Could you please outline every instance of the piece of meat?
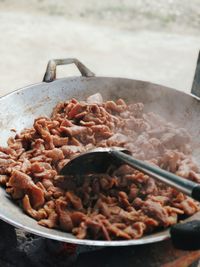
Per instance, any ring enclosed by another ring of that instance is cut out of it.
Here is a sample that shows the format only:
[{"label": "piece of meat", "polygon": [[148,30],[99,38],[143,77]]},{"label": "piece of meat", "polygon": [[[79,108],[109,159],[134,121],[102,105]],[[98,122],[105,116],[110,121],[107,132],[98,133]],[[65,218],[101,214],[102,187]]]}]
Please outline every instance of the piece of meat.
[{"label": "piece of meat", "polygon": [[56,212],[52,210],[52,211],[49,215],[47,219],[41,219],[38,223],[39,225],[44,226],[50,228],[56,228],[57,226],[58,216]]},{"label": "piece of meat", "polygon": [[110,110],[115,112],[119,112],[119,113],[124,111],[124,109],[125,111],[127,107],[125,103],[125,106],[124,103],[120,103],[118,104],[113,101],[107,101],[105,104],[105,106],[106,110]]},{"label": "piece of meat", "polygon": [[16,153],[15,149],[11,148],[10,146],[12,146],[14,143],[15,145],[15,140],[12,139],[13,141],[11,144],[10,141],[9,139],[8,144],[10,144],[10,145],[9,147],[6,147],[0,146],[0,153],[1,151],[0,155],[0,158],[6,158],[6,159],[11,156],[14,156],[15,158]]},{"label": "piece of meat", "polygon": [[[190,177],[190,173],[191,171],[198,172],[198,168],[196,164],[192,161],[192,159],[188,157],[188,158],[183,159],[179,164],[178,169],[176,173],[176,174],[185,178],[189,178]],[[194,175],[194,174],[192,174],[193,177],[190,178],[194,178]]]},{"label": "piece of meat", "polygon": [[98,203],[98,206],[99,210],[101,213],[102,214],[106,217],[109,218],[111,214],[110,211],[109,207],[108,207],[107,203],[104,202],[100,200]]},{"label": "piece of meat", "polygon": [[38,221],[47,217],[47,214],[43,208],[38,210],[33,209],[30,203],[30,200],[28,195],[25,195],[22,200],[22,205],[25,212],[32,217],[37,220],[38,220]]},{"label": "piece of meat", "polygon": [[110,131],[110,130],[108,126],[104,125],[93,125],[95,126],[91,126],[91,129],[96,136],[101,136],[102,139],[102,137],[104,138],[108,138],[114,134]]},{"label": "piece of meat", "polygon": [[54,148],[53,142],[53,138],[49,131],[49,130],[46,124],[46,119],[40,118],[42,119],[39,119],[35,120],[34,125],[34,127],[37,132],[45,142],[45,146],[50,149]]},{"label": "piece of meat", "polygon": [[133,183],[130,187],[129,195],[128,196],[130,201],[132,201],[137,198],[139,192],[139,188],[134,184]]},{"label": "piece of meat", "polygon": [[68,158],[77,153],[79,153],[84,152],[84,148],[82,146],[68,145],[66,146],[62,146],[61,149],[64,155],[64,156]]},{"label": "piece of meat", "polygon": [[61,147],[65,145],[67,145],[68,141],[68,137],[59,137],[61,136],[54,135],[53,138],[53,143],[55,147]]},{"label": "piece of meat", "polygon": [[54,161],[58,161],[64,159],[63,151],[61,149],[55,148],[51,150],[44,150],[43,152],[45,155],[46,156],[50,158]]},{"label": "piece of meat", "polygon": [[68,119],[72,119],[78,115],[76,114],[81,114],[79,113],[83,112],[83,110],[84,106],[82,105],[78,102],[79,103],[76,103],[73,107],[68,113]]},{"label": "piece of meat", "polygon": [[11,157],[9,155],[5,153],[0,151],[0,158],[3,159],[7,159]]},{"label": "piece of meat", "polygon": [[44,142],[44,140],[40,138],[36,139],[35,141],[33,141],[31,145],[32,149],[41,150],[41,151],[45,149]]},{"label": "piece of meat", "polygon": [[190,180],[191,180],[195,182],[200,183],[200,173],[197,173],[192,170],[190,170],[189,175]]},{"label": "piece of meat", "polygon": [[14,187],[16,188],[12,187],[7,187],[6,190],[7,193],[11,194],[12,198],[16,200],[22,199],[24,195],[24,193],[21,189]]},{"label": "piece of meat", "polygon": [[160,224],[164,226],[168,226],[168,215],[166,211],[162,206],[160,203],[149,200],[148,200],[146,201],[145,201],[142,207],[142,211],[149,216],[155,219],[160,222]]},{"label": "piece of meat", "polygon": [[[95,123],[94,121],[85,121],[81,120],[80,123],[80,125],[87,127],[90,127],[96,124]],[[84,118],[85,116],[85,115],[88,113],[84,114]]]},{"label": "piece of meat", "polygon": [[71,160],[69,159],[62,159],[64,160],[60,160],[57,164],[57,170],[59,174],[60,172],[65,165]]},{"label": "piece of meat", "polygon": [[45,219],[40,220],[38,223],[43,226],[50,228],[56,228],[58,225],[58,216],[55,209],[55,202],[52,200],[49,201],[44,205],[44,209],[47,214],[47,218]]},{"label": "piece of meat", "polygon": [[148,130],[149,129],[149,125],[142,119],[137,119],[133,117],[128,119],[127,119],[125,123],[125,126],[126,128],[136,132],[136,133],[140,133]]},{"label": "piece of meat", "polygon": [[44,203],[45,202],[44,195],[43,191],[35,185],[30,176],[27,175],[19,171],[15,170],[16,171],[13,171],[12,175],[9,180],[7,184],[8,187],[17,188],[17,189],[22,191],[25,196],[26,193],[29,197],[32,205],[34,209],[36,209],[42,206]]},{"label": "piece of meat", "polygon": [[78,211],[72,211],[70,214],[71,219],[74,226],[77,227],[79,225],[80,225],[81,222],[85,220],[87,216],[82,212]]},{"label": "piece of meat", "polygon": [[149,177],[149,180],[148,178],[145,184],[140,191],[140,193],[144,195],[148,195],[151,194],[156,193],[157,189],[156,183],[154,179]]},{"label": "piece of meat", "polygon": [[105,240],[111,240],[110,236],[106,227],[105,227],[103,222],[104,218],[103,217],[103,221],[98,215],[95,215],[91,217],[93,218],[88,218],[85,220],[85,224],[87,228],[88,231],[92,232],[92,236],[93,234],[97,239],[99,236],[103,236]]},{"label": "piece of meat", "polygon": [[73,207],[74,208],[77,210],[82,210],[83,208],[82,202],[80,198],[72,192],[68,191],[66,194],[66,199]]},{"label": "piece of meat", "polygon": [[29,171],[31,167],[31,164],[29,160],[25,158],[22,163],[20,171],[24,173],[30,172]]},{"label": "piece of meat", "polygon": [[160,166],[164,169],[166,169],[171,172],[175,173],[179,168],[179,163],[181,160],[181,154],[175,151],[167,150],[164,154],[160,162]]},{"label": "piece of meat", "polygon": [[7,183],[9,179],[9,176],[7,175],[0,175],[0,184],[4,186],[6,186]]},{"label": "piece of meat", "polygon": [[80,226],[78,227],[76,227],[72,229],[72,233],[79,239],[83,239],[86,238],[87,234],[87,225],[86,227],[85,222],[81,222]]},{"label": "piece of meat", "polygon": [[126,227],[124,230],[124,232],[128,234],[130,236],[132,237],[130,238],[136,239],[140,238],[144,233],[145,228],[146,230],[146,225],[142,222],[137,222],[135,223],[131,226]]},{"label": "piece of meat", "polygon": [[121,239],[127,239],[127,240],[131,239],[131,236],[127,233],[126,232],[119,229],[119,228],[112,224],[107,220],[104,221],[104,225],[105,225],[107,230],[110,234],[114,235],[114,237]]},{"label": "piece of meat", "polygon": [[128,199],[128,196],[125,192],[121,191],[118,193],[119,201],[119,203],[123,206],[121,207],[127,208],[131,206],[131,205]]},{"label": "piece of meat", "polygon": [[59,224],[61,229],[67,231],[72,231],[73,227],[74,227],[73,222],[71,218],[71,214],[67,209],[67,202],[59,199],[56,202],[56,211],[58,215]]},{"label": "piece of meat", "polygon": [[132,115],[133,116],[137,118],[140,118],[142,116],[144,108],[144,104],[142,103],[137,103],[133,104],[130,104],[128,107],[128,108]]},{"label": "piece of meat", "polygon": [[45,170],[52,170],[52,168],[50,164],[46,162],[36,162],[38,161],[34,162],[31,164],[30,171],[33,173],[40,173],[44,171]]},{"label": "piece of meat", "polygon": [[66,105],[67,104],[63,102],[59,102],[53,109],[52,115],[51,115],[53,119],[60,113],[64,112],[64,109]]},{"label": "piece of meat", "polygon": [[190,141],[190,137],[186,131],[185,129],[179,128],[181,129],[171,131],[163,134],[162,138],[161,136],[161,141],[163,145],[169,149],[171,149],[178,148],[184,144],[186,144]]},{"label": "piece of meat", "polygon": [[74,125],[75,126],[67,127],[62,126],[61,125],[60,130],[63,132],[68,136],[70,137],[79,135],[83,134],[87,134],[88,130],[88,128],[87,127]]},{"label": "piece of meat", "polygon": [[130,138],[126,136],[125,135],[120,133],[117,133],[113,135],[107,140],[107,145],[110,146],[119,146],[119,147],[124,145],[124,144],[129,142]]},{"label": "piece of meat", "polygon": [[193,213],[197,212],[198,208],[197,203],[195,203],[195,201],[189,198],[186,198],[186,199],[181,202],[181,203],[176,205],[177,208],[178,206],[178,208],[183,210],[185,214],[190,215],[195,214]]},{"label": "piece of meat", "polygon": [[1,174],[5,173],[7,168],[12,164],[16,164],[16,162],[12,159],[6,159],[0,158],[0,173],[3,173]]}]

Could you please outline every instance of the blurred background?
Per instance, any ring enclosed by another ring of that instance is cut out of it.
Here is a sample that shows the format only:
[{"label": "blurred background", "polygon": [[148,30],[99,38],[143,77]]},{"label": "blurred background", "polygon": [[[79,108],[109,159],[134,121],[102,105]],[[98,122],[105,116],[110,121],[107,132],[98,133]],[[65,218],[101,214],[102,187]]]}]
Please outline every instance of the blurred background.
[{"label": "blurred background", "polygon": [[[189,92],[191,88],[197,58],[200,47],[200,0],[153,0],[149,1],[141,0],[103,0],[99,1],[91,0],[55,0],[0,0],[0,55],[1,59],[0,70],[0,95],[3,95],[15,89],[34,83],[41,82],[49,59],[58,58],[76,57],[92,70],[98,76],[107,76],[126,77],[150,81]],[[79,74],[74,66],[63,66],[58,68],[58,77],[63,77]]]}]

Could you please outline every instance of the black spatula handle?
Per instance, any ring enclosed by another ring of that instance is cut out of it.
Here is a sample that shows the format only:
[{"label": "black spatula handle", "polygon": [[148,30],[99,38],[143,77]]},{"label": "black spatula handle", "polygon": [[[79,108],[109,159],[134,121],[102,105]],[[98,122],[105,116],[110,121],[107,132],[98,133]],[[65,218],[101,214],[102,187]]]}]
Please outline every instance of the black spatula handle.
[{"label": "black spatula handle", "polygon": [[180,223],[175,225],[171,227],[170,231],[172,243],[173,243],[174,247],[179,249],[186,250],[196,250],[200,249],[200,220],[195,220],[190,222],[184,223]]},{"label": "black spatula handle", "polygon": [[192,190],[191,197],[195,199],[196,200],[200,201],[200,185],[198,185],[194,186],[194,188]]}]

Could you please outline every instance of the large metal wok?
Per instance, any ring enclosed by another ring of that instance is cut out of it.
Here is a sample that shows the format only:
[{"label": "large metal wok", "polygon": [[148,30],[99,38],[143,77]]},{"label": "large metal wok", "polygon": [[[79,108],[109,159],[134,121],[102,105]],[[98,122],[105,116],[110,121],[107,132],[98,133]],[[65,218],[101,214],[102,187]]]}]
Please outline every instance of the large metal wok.
[{"label": "large metal wok", "polygon": [[[52,109],[58,101],[66,100],[74,97],[80,100],[85,99],[90,95],[100,91],[104,99],[113,99],[122,98],[129,102],[136,102],[140,101],[144,103],[146,111],[154,111],[166,118],[166,119],[186,128],[193,135],[193,153],[196,159],[200,158],[200,98],[193,95],[184,93],[164,86],[142,81],[130,79],[105,77],[95,77],[94,74],[76,59],[65,59],[63,60],[51,60],[48,65],[44,78],[44,82],[29,86],[18,90],[1,98],[0,101],[0,130],[1,134],[0,145],[5,145],[8,138],[13,133],[9,130],[13,128],[19,131],[26,127],[30,127],[33,123],[34,119],[39,116],[50,115]],[[23,211],[12,201],[3,188],[0,188],[0,219],[17,227],[40,236],[66,242],[88,245],[111,246],[119,246],[145,244],[160,241],[169,238],[169,230],[163,231],[149,235],[137,240],[119,241],[105,241],[83,240],[76,239],[73,235],[62,231],[49,229],[38,225],[36,221],[23,213]],[[82,75],[81,77],[72,77],[55,80],[56,74],[56,65],[70,64],[75,63]],[[196,218],[200,218],[200,211],[188,219],[190,221]],[[195,79],[193,89],[198,89],[196,82],[199,79]],[[200,77],[196,73],[196,78]]]}]

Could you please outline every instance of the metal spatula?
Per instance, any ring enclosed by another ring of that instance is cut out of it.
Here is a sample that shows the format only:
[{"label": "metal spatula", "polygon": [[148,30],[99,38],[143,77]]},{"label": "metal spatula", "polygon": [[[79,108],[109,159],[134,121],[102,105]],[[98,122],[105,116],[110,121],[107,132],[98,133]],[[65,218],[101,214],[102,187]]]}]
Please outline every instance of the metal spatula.
[{"label": "metal spatula", "polygon": [[109,167],[116,168],[123,164],[127,164],[134,168],[139,170],[164,183],[177,189],[185,194],[190,196],[196,200],[200,201],[200,185],[196,183],[159,168],[149,164],[144,161],[139,160],[131,156],[129,151],[123,148],[115,147],[110,148],[97,148],[86,152],[81,154],[73,159],[63,167],[61,171],[61,175],[69,175],[99,173],[103,173],[107,171]]}]

